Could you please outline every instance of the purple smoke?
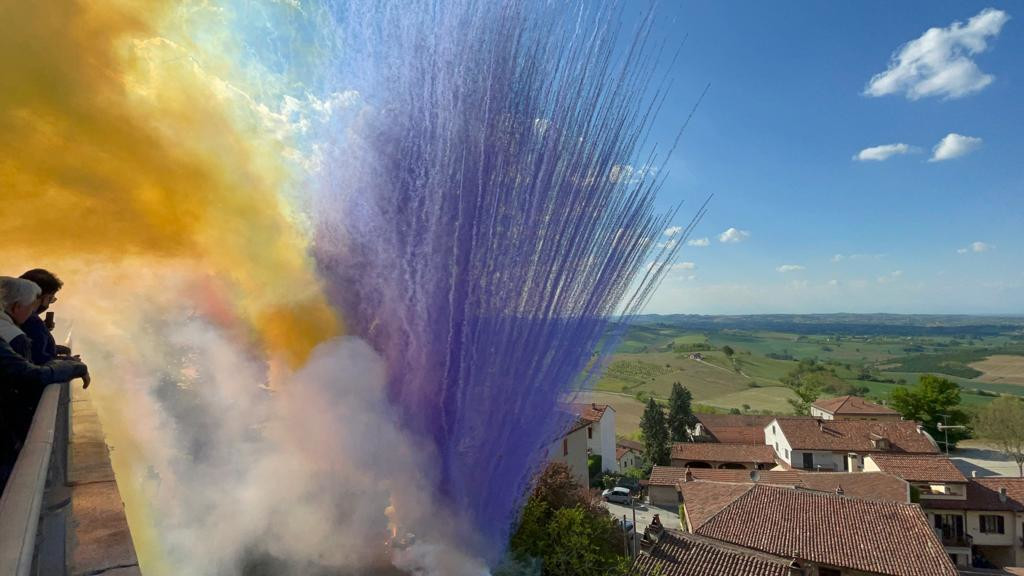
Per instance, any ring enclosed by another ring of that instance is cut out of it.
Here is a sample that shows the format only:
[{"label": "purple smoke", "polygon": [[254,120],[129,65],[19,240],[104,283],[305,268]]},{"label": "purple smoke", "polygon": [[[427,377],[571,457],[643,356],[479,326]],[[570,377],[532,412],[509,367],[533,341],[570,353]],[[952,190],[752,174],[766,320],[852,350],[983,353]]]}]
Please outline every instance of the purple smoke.
[{"label": "purple smoke", "polygon": [[[440,464],[439,493],[480,531],[482,549],[492,560],[500,554],[530,477],[570,417],[557,409],[559,397],[597,372],[623,317],[639,310],[685,238],[656,246],[673,214],[655,214],[652,204],[661,182],[650,169],[631,169],[654,114],[658,96],[645,98],[653,66],[643,55],[646,30],[641,30],[625,54],[615,58],[616,29],[606,9],[580,9],[567,17],[553,4],[525,0],[500,3],[474,1],[397,3],[362,12],[348,5],[333,11],[346,61],[338,64],[338,77],[356,85],[364,105],[356,117],[336,127],[334,148],[324,155],[324,178],[315,208],[315,257],[348,331],[367,339],[386,360],[390,370],[388,395],[406,428],[430,441]],[[653,155],[638,164],[652,167]]]}]

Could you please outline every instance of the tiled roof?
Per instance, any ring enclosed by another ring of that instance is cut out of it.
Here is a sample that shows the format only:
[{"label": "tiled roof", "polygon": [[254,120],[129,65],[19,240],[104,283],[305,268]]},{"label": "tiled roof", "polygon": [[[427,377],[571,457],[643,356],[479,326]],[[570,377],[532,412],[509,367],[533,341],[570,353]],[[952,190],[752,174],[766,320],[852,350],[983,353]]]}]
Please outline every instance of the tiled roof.
[{"label": "tiled roof", "polygon": [[[790,470],[757,471],[757,483],[800,488],[814,491],[835,493],[837,489],[841,487],[845,496],[849,497],[905,503],[909,501],[909,490],[907,482],[889,474],[879,472],[839,473],[824,472],[820,473]],[[749,484],[754,482],[748,470],[703,469],[689,468],[691,481]],[[685,482],[687,468],[676,467],[654,466],[649,484],[665,486]]]},{"label": "tiled roof", "polygon": [[[1004,477],[969,478],[966,491],[966,500],[922,499],[921,503],[922,507],[930,509],[976,510],[993,511],[1009,511],[1024,512],[1024,478]],[[1005,502],[1000,499],[1000,488],[1006,488],[1007,494]]]},{"label": "tiled roof", "polygon": [[776,458],[772,447],[762,444],[731,444],[709,443],[674,443],[671,452],[671,458],[692,461],[755,463],[774,463]]},{"label": "tiled roof", "polygon": [[619,445],[616,448],[616,460],[623,458],[629,451],[639,452],[631,447],[627,447]]},{"label": "tiled roof", "polygon": [[[649,484],[660,486],[675,486],[678,482],[686,480],[686,471],[690,470],[691,480],[738,483],[752,483],[751,470],[714,469],[665,466],[654,466],[650,478]],[[794,471],[766,471],[757,471],[758,482],[785,485],[796,485],[802,473]]]},{"label": "tiled roof", "polygon": [[644,448],[643,443],[625,438],[617,437],[616,442],[617,446],[621,446],[629,448],[635,450],[639,452],[643,452]]},{"label": "tiled roof", "polygon": [[801,474],[799,488],[821,492],[836,493],[838,488],[842,488],[842,492],[846,497],[904,503],[909,502],[909,486],[906,481],[890,474],[878,472],[854,472],[850,473],[836,472],[825,472],[819,473],[807,472]]},{"label": "tiled roof", "polygon": [[[778,424],[793,450],[807,450],[869,452],[876,452],[880,451],[928,454],[935,454],[939,452],[937,445],[926,432],[918,430],[917,422],[910,421],[829,420],[828,420],[788,418],[777,418]],[[872,435],[887,439],[890,445],[889,450],[879,450],[872,442]]]},{"label": "tiled roof", "polygon": [[640,576],[789,576],[789,560],[732,546],[696,535],[666,530],[650,553],[641,553],[634,562],[630,574]]},{"label": "tiled roof", "polygon": [[570,410],[581,418],[595,424],[600,421],[606,410],[610,408],[610,405],[592,403],[588,404],[576,403],[570,404]]},{"label": "tiled roof", "polygon": [[900,413],[892,409],[856,396],[840,396],[838,397],[817,400],[811,405],[826,412],[836,415],[895,415]]},{"label": "tiled roof", "polygon": [[724,508],[752,489],[756,485],[712,482],[695,481],[678,484],[684,507],[686,517],[684,521],[688,523],[690,531],[695,531]]},{"label": "tiled roof", "polygon": [[959,470],[953,464],[948,457],[939,455],[914,455],[878,453],[869,456],[881,470],[908,481],[955,482],[962,483],[968,481]]},{"label": "tiled roof", "polygon": [[697,418],[703,426],[707,433],[719,443],[748,444],[761,444],[765,442],[764,429],[774,418],[774,416],[752,415],[714,414],[695,414]]},{"label": "tiled roof", "polygon": [[697,534],[775,555],[790,556],[820,564],[894,576],[956,576],[957,572],[918,505],[865,500],[836,495],[756,484],[694,530]]}]

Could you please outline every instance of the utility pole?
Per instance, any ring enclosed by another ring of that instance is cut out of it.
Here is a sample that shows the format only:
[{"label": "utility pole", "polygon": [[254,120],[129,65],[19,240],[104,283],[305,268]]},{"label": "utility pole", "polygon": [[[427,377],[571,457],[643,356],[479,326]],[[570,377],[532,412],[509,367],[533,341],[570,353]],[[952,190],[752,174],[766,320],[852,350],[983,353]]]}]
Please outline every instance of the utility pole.
[{"label": "utility pole", "polygon": [[628,546],[626,526],[627,518],[625,514],[623,514],[622,523],[623,537],[624,551],[624,555],[629,559],[629,551]]},{"label": "utility pole", "polygon": [[949,455],[948,429],[964,429],[967,427],[963,425],[950,425],[946,424],[948,415],[944,414],[940,414],[943,418],[943,423],[937,424],[937,428],[943,432],[944,436],[945,451],[947,458]]},{"label": "utility pole", "polygon": [[632,542],[633,552],[635,556],[635,553],[637,544],[638,528],[636,519],[635,498],[631,493],[630,498],[631,506],[633,518],[633,531]]}]

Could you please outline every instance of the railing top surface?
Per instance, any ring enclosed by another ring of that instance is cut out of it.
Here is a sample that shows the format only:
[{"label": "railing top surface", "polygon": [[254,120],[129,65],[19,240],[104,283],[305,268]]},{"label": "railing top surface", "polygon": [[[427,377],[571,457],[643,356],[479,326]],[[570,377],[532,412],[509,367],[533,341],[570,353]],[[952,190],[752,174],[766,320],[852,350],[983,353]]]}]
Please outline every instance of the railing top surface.
[{"label": "railing top surface", "polygon": [[27,576],[31,569],[40,513],[54,440],[62,387],[68,384],[50,384],[44,391],[34,415],[29,432],[0,501],[0,576]]}]

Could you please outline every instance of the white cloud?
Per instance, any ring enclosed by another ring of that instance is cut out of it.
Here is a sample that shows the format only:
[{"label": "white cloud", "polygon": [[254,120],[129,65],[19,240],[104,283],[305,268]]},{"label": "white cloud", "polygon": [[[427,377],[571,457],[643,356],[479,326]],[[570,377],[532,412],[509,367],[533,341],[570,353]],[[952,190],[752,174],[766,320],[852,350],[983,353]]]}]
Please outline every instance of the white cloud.
[{"label": "white cloud", "polygon": [[934,147],[932,156],[929,161],[934,162],[949,160],[966,155],[978,149],[982,144],[982,138],[965,136],[955,133],[951,133],[946,136]]},{"label": "white cloud", "polygon": [[839,285],[839,281],[835,279],[832,279],[827,282],[828,286],[835,287]]},{"label": "white cloud", "polygon": [[957,254],[965,254],[969,252],[979,253],[988,251],[996,247],[995,246],[981,241],[975,241],[966,247],[957,249]]},{"label": "white cloud", "polygon": [[723,243],[739,243],[750,237],[750,232],[731,227],[719,235],[719,241]]},{"label": "white cloud", "polygon": [[668,228],[664,231],[664,235],[671,237],[677,235],[684,229],[680,226],[673,226]]},{"label": "white cloud", "polygon": [[836,254],[830,259],[834,264],[845,260],[879,260],[885,258],[887,254],[881,253],[877,254],[859,253],[852,254]]},{"label": "white cloud", "polygon": [[680,262],[674,264],[669,268],[672,270],[692,270],[696,269],[695,263],[691,262]]},{"label": "white cloud", "polygon": [[710,241],[708,237],[703,237],[696,239],[691,239],[687,241],[687,246],[700,247],[707,247],[710,245]]},{"label": "white cloud", "polygon": [[902,277],[903,273],[900,269],[892,272],[887,275],[881,276],[877,278],[877,282],[883,284],[890,283],[895,281]]},{"label": "white cloud", "polygon": [[832,262],[837,263],[843,260],[846,257],[842,254],[835,254],[831,259]]},{"label": "white cloud", "polygon": [[804,266],[795,264],[786,264],[778,267],[776,269],[778,272],[783,273],[806,270]]},{"label": "white cloud", "polygon": [[987,40],[999,34],[1009,15],[1001,10],[987,8],[969,20],[966,25],[959,21],[953,22],[948,28],[931,28],[918,38],[905,44],[893,53],[887,70],[872,77],[864,91],[867,96],[880,96],[902,93],[911,100],[932,96],[940,96],[946,98],[958,98],[980,91],[991,83],[994,77],[981,71],[971,57],[988,50]]},{"label": "white cloud", "polygon": [[865,148],[853,156],[853,160],[860,161],[883,161],[893,156],[908,154],[916,149],[904,143],[894,143]]}]

